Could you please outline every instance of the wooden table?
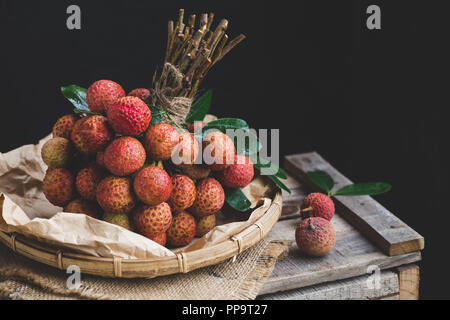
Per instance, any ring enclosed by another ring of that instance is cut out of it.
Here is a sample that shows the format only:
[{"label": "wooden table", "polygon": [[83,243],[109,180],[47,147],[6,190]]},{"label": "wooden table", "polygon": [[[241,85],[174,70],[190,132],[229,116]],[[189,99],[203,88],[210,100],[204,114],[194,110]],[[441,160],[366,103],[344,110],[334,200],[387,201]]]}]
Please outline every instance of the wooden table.
[{"label": "wooden table", "polygon": [[372,198],[367,196],[353,197],[335,196],[336,213],[332,221],[337,236],[336,245],[331,253],[321,258],[312,258],[302,255],[295,244],[294,231],[299,222],[299,206],[304,197],[312,191],[318,191],[316,186],[306,176],[306,171],[321,170],[328,172],[335,180],[337,188],[352,183],[315,152],[285,157],[284,167],[289,176],[286,184],[291,188],[292,194],[283,193],[283,215],[267,237],[272,239],[292,241],[289,254],[285,259],[277,263],[273,272],[262,288],[258,299],[419,299],[419,268],[415,263],[421,260],[421,251],[424,247],[424,238],[396,217]]}]

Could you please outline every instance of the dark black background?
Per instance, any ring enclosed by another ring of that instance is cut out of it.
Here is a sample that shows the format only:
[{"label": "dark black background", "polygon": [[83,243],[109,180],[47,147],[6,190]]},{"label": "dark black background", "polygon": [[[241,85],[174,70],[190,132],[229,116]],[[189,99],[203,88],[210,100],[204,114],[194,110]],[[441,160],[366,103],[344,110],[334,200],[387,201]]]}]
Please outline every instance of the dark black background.
[{"label": "dark black background", "polygon": [[[449,38],[446,9],[437,5],[438,1],[242,1],[83,1],[34,1],[0,0],[0,152],[6,152],[24,144],[35,143],[49,132],[58,116],[71,112],[71,105],[60,95],[60,86],[74,83],[84,87],[99,79],[109,79],[119,82],[126,90],[149,85],[154,68],[162,61],[165,48],[167,19],[176,17],[178,8],[184,7],[187,14],[214,11],[217,19],[226,17],[230,19],[229,36],[246,33],[248,38],[210,72],[203,86],[214,91],[212,112],[219,116],[245,118],[254,128],[281,128],[281,155],[316,150],[353,181],[386,181],[393,185],[392,192],[375,198],[426,238],[426,245],[421,266],[421,298],[447,298],[448,268],[444,258],[448,251],[449,212],[447,202],[449,191],[448,121],[445,112],[448,107],[448,51],[445,45]],[[71,4],[79,4],[82,11],[82,31],[69,31],[66,27],[66,7]],[[366,7],[377,3],[382,9],[382,30],[371,31],[366,28]]]}]

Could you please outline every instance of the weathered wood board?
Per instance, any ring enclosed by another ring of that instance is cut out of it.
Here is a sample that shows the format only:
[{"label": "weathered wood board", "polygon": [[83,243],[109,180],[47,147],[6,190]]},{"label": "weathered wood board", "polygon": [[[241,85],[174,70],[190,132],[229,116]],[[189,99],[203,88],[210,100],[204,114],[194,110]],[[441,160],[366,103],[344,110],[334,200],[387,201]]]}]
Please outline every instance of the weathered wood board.
[{"label": "weathered wood board", "polygon": [[[376,245],[385,253],[391,256],[404,254],[424,249],[424,238],[369,196],[350,197],[342,196],[337,196],[335,199],[336,211]],[[305,184],[312,189],[317,190],[317,186],[309,180],[306,174],[309,171],[319,170],[326,171],[333,178],[336,183],[336,189],[353,183],[334,168],[318,154],[314,152],[303,154],[293,155],[285,157],[284,166],[285,170],[301,182]]]},{"label": "weathered wood board", "polygon": [[301,222],[298,209],[305,195],[311,190],[289,175],[286,185],[291,188],[292,194],[283,193],[283,217],[290,217],[290,219],[280,220],[267,236],[272,239],[292,241],[289,254],[285,259],[277,263],[274,270],[260,291],[260,295],[310,286],[338,280],[347,279],[368,274],[374,269],[385,270],[418,261],[422,258],[420,251],[412,252],[407,254],[392,256],[387,255],[382,252],[367,238],[340,215],[339,210],[331,221],[336,231],[337,239],[335,248],[327,256],[320,258],[311,258],[301,254],[295,242],[295,228]]}]

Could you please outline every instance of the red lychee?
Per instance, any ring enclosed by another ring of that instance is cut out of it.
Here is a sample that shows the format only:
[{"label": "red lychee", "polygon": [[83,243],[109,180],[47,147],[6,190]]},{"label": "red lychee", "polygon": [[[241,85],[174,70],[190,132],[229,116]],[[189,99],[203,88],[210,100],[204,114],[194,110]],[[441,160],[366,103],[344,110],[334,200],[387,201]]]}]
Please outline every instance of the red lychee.
[{"label": "red lychee", "polygon": [[96,162],[99,166],[104,167],[104,151],[99,151],[98,153],[97,151],[96,158]]},{"label": "red lychee", "polygon": [[174,217],[172,223],[169,228],[167,232],[167,240],[170,245],[177,247],[185,246],[189,244],[195,236],[196,232],[196,223],[195,218],[191,215],[185,212],[181,212]]},{"label": "red lychee", "polygon": [[147,237],[151,240],[157,243],[162,246],[165,246],[167,241],[167,237],[166,233],[162,233],[160,234],[155,236]]},{"label": "red lychee", "polygon": [[224,186],[232,188],[241,188],[246,186],[252,181],[254,174],[254,166],[251,160],[247,156],[243,155],[237,155],[236,158],[235,163],[230,165],[224,170],[218,173],[219,180]]},{"label": "red lychee", "polygon": [[143,205],[137,208],[133,213],[133,223],[137,231],[141,234],[147,237],[153,237],[166,232],[170,225],[172,221],[172,214],[169,205],[164,202],[156,206]]},{"label": "red lychee", "polygon": [[227,165],[234,163],[235,157],[235,147],[233,141],[225,134],[221,132],[217,131],[215,132],[211,132],[206,135],[205,136],[202,141],[203,147],[203,159],[206,164],[209,165],[210,169],[214,171],[219,171],[223,170],[229,166]]},{"label": "red lychee", "polygon": [[310,217],[319,217],[323,218],[327,220],[331,220],[334,214],[335,210],[334,204],[331,198],[324,194],[320,193],[311,193],[304,199],[301,205],[301,215],[303,219]]},{"label": "red lychee", "polygon": [[86,100],[89,107],[92,112],[101,113],[106,113],[107,109],[112,105],[119,99],[125,96],[125,92],[121,86],[115,82],[110,80],[100,80],[95,82],[88,88],[86,96]]},{"label": "red lychee", "polygon": [[107,115],[108,120],[115,132],[123,135],[138,136],[146,130],[150,123],[152,117],[149,107],[140,98],[134,97],[124,97],[119,100],[108,108]]},{"label": "red lychee", "polygon": [[122,177],[109,176],[101,181],[97,188],[97,192],[96,197],[97,201],[104,211],[110,213],[128,213],[134,208],[136,204],[136,200],[134,195],[132,191],[132,183],[130,178]]},{"label": "red lychee", "polygon": [[173,175],[171,179],[173,188],[170,196],[168,202],[173,212],[177,213],[183,211],[188,208],[192,206],[195,200],[196,196],[196,190],[195,183],[188,177],[184,175],[177,174]]},{"label": "red lychee", "polygon": [[92,155],[104,149],[112,138],[114,134],[108,123],[108,121],[105,117],[97,115],[90,116],[79,119],[76,123],[71,134],[71,139],[77,149],[83,154],[88,155]]},{"label": "red lychee", "polygon": [[297,227],[295,233],[296,242],[300,250],[304,253],[311,256],[320,257],[329,253],[335,245],[336,235],[335,231],[331,223],[327,220],[320,217],[313,217],[303,220]]},{"label": "red lychee", "polygon": [[76,179],[76,188],[81,197],[87,200],[94,201],[96,200],[96,193],[98,185],[107,175],[107,173],[105,169],[95,164],[88,167],[84,168],[78,172]]},{"label": "red lychee", "polygon": [[206,216],[196,219],[197,225],[197,227],[196,236],[201,237],[208,233],[211,230],[216,226],[216,216],[214,214]]},{"label": "red lychee", "polygon": [[139,171],[134,180],[134,190],[138,198],[143,202],[148,205],[154,206],[166,201],[169,199],[172,189],[172,183],[170,177],[165,170],[155,166],[149,166]]},{"label": "red lychee", "polygon": [[72,201],[64,208],[64,212],[85,214],[93,218],[99,219],[100,218],[99,209],[96,203],[91,202],[84,199],[79,198]]},{"label": "red lychee", "polygon": [[137,97],[144,101],[146,101],[150,95],[150,91],[148,89],[142,88],[137,88],[129,92],[128,96],[132,96]]},{"label": "red lychee", "polygon": [[194,164],[199,152],[199,146],[197,141],[191,133],[185,131],[180,133],[179,134],[179,142],[172,150],[171,161],[177,166],[181,166],[190,165]]},{"label": "red lychee", "polygon": [[212,178],[205,178],[198,183],[196,187],[197,191],[197,196],[192,207],[190,208],[190,212],[191,212],[198,217],[201,217],[217,213],[224,205],[225,197],[224,191],[220,183],[216,180]]},{"label": "red lychee", "polygon": [[144,146],[146,150],[149,157],[154,160],[167,160],[171,158],[172,152],[174,148],[179,142],[179,134],[176,129],[172,126],[168,124],[164,123],[159,123],[149,127],[145,135],[144,142]]},{"label": "red lychee", "polygon": [[46,175],[43,181],[43,192],[49,202],[56,206],[63,207],[69,203],[73,199],[75,195],[74,176],[69,170],[62,168],[54,168],[46,171]]},{"label": "red lychee", "polygon": [[67,115],[65,115],[58,119],[54,126],[52,131],[53,135],[53,137],[60,137],[68,139],[70,139],[71,133],[76,122],[79,118],[78,116],[71,114]]},{"label": "red lychee", "polygon": [[131,174],[142,168],[145,162],[146,158],[145,150],[141,143],[137,139],[130,137],[120,137],[111,142],[109,146],[105,150],[103,159],[105,167],[113,174],[119,176],[126,176]]},{"label": "red lychee", "polygon": [[44,162],[48,167],[55,168],[67,167],[71,161],[74,151],[74,149],[71,143],[68,139],[60,137],[56,137],[47,141],[43,146],[41,150],[41,155]]},{"label": "red lychee", "polygon": [[186,165],[181,167],[183,173],[190,177],[191,179],[198,180],[208,177],[211,171],[207,166],[194,164],[192,165]]}]

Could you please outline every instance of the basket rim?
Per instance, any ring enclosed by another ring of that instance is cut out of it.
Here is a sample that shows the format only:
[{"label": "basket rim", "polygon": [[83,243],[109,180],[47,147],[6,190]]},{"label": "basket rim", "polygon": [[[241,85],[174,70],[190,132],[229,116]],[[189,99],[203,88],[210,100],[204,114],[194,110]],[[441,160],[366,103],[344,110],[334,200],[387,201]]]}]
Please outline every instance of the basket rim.
[{"label": "basket rim", "polygon": [[66,251],[27,237],[19,233],[7,233],[0,230],[0,241],[15,252],[33,260],[63,270],[72,265],[77,265],[82,273],[111,278],[148,278],[179,273],[186,273],[202,267],[213,265],[234,257],[252,246],[265,237],[279,219],[282,207],[282,196],[281,191],[277,191],[270,206],[261,217],[252,224],[233,237],[212,246],[183,253],[179,253],[174,256],[148,259],[127,259],[115,257],[98,257],[86,254]]}]

